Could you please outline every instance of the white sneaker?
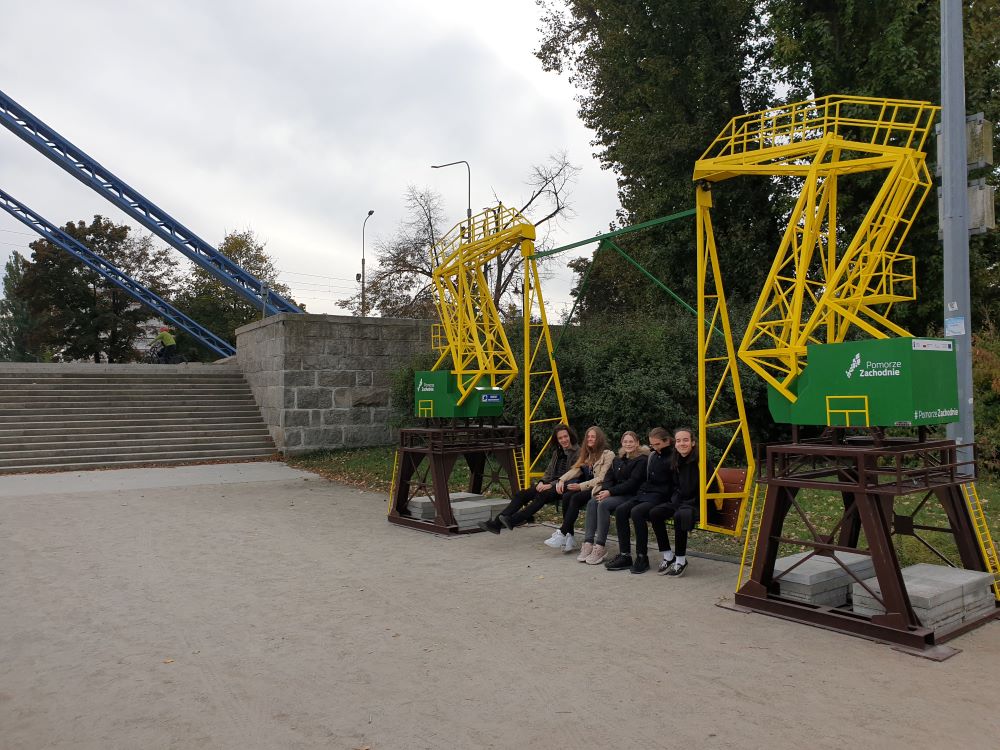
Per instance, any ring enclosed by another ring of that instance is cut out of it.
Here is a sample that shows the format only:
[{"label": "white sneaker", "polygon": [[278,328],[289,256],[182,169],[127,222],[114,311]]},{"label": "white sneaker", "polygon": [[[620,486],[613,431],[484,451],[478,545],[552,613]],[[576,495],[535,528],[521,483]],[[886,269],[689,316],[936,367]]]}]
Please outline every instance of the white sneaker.
[{"label": "white sneaker", "polygon": [[554,548],[561,548],[564,546],[566,537],[560,530],[556,530],[549,539],[544,542],[547,546]]},{"label": "white sneaker", "polygon": [[564,553],[569,553],[573,551],[576,547],[575,539],[573,534],[568,534],[570,535],[565,535],[563,546],[562,548]]}]

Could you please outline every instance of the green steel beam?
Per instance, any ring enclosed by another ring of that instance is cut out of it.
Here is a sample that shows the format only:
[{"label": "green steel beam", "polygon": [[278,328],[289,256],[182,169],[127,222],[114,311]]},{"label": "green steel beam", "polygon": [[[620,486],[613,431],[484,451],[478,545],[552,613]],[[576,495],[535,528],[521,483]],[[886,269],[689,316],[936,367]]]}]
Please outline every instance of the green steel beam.
[{"label": "green steel beam", "polygon": [[621,235],[644,230],[680,219],[695,215],[696,208],[684,211],[655,219],[589,238],[552,249],[535,253],[528,257],[541,258],[553,255],[588,244],[612,239]]}]

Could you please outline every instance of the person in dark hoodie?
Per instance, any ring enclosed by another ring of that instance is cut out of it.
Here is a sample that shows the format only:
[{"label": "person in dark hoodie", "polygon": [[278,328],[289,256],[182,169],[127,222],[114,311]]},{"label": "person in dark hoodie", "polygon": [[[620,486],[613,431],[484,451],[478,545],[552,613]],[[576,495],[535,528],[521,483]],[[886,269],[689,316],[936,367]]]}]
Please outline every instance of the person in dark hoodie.
[{"label": "person in dark hoodie", "polygon": [[[604,566],[611,571],[629,568],[631,573],[640,574],[649,569],[647,550],[648,531],[646,525],[649,510],[655,506],[669,502],[673,492],[673,474],[671,466],[671,435],[666,429],[659,427],[649,431],[649,444],[653,451],[647,461],[645,477],[636,494],[631,500],[617,507],[615,514],[620,553]],[[636,557],[634,562],[631,555],[630,520],[636,527]]]},{"label": "person in dark hoodie", "polygon": [[552,441],[554,448],[549,464],[543,476],[535,486],[523,489],[515,493],[511,501],[496,518],[478,524],[481,529],[498,535],[502,528],[512,529],[524,523],[549,502],[559,502],[562,494],[556,487],[557,480],[575,463],[579,451],[578,438],[574,430],[566,424],[558,424],[553,430]]},{"label": "person in dark hoodie", "polygon": [[637,491],[644,477],[646,463],[650,452],[648,447],[641,445],[636,432],[626,431],[621,437],[621,448],[612,463],[602,482],[595,490],[586,507],[584,543],[577,560],[592,565],[603,563],[606,556],[606,542],[610,526],[610,516],[618,506],[630,500]]},{"label": "person in dark hoodie", "polygon": [[[690,428],[681,428],[674,432],[674,452],[671,459],[674,483],[674,489],[669,503],[653,507],[649,513],[649,521],[653,528],[663,558],[658,569],[659,574],[674,577],[682,576],[687,567],[686,550],[688,534],[698,522],[700,513],[700,478],[697,460],[695,432]],[[676,554],[671,549],[665,521],[670,518],[674,518]]]}]

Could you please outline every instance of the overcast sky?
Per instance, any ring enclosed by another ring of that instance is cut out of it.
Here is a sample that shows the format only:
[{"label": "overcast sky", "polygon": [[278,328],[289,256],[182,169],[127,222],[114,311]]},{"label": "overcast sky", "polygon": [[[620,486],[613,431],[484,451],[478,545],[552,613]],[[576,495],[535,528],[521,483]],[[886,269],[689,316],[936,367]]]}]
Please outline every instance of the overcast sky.
[{"label": "overcast sky", "polygon": [[[393,233],[403,216],[406,186],[429,187],[441,193],[451,224],[464,218],[468,186],[464,166],[432,171],[428,165],[463,159],[471,162],[473,212],[492,203],[494,193],[513,206],[529,194],[524,182],[531,165],[562,149],[582,170],[571,197],[576,214],[554,239],[561,244],[605,231],[618,206],[614,176],[600,169],[590,144],[593,136],[576,118],[575,93],[566,78],[543,72],[537,58],[539,11],[532,0],[411,2],[375,0],[363,3],[310,0],[172,0],[163,4],[106,0],[41,0],[33,3],[6,3],[0,28],[0,89],[215,247],[229,231],[251,228],[265,241],[286,282],[312,312],[340,312],[333,301],[353,293],[360,262],[362,223],[369,209],[376,210],[366,228],[366,248]],[[101,214],[125,223],[128,217],[8,131],[0,127],[0,187],[56,225]],[[0,263],[36,238],[25,226],[0,210]],[[556,267],[545,291],[554,312],[569,301],[570,273]]]}]

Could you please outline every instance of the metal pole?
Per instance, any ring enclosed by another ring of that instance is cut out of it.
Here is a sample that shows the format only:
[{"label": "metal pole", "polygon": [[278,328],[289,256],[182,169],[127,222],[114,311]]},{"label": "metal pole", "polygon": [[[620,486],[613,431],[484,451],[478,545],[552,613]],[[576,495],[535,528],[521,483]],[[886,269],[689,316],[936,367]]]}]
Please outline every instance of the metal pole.
[{"label": "metal pole", "polygon": [[431,165],[431,168],[437,169],[460,164],[465,164],[467,171],[468,188],[467,203],[467,214],[469,237],[470,243],[472,239],[472,233],[471,220],[472,216],[471,205],[471,169],[469,163],[465,159],[438,165]]},{"label": "metal pole", "polygon": [[268,300],[269,288],[268,284],[265,280],[261,285],[262,311],[261,320],[265,320],[267,313],[267,302]]},{"label": "metal pole", "polygon": [[[945,335],[954,341],[957,363],[959,405],[959,422],[947,425],[947,436],[958,444],[958,461],[972,461],[974,442],[973,396],[971,356],[971,307],[969,285],[969,257],[966,118],[962,13],[962,0],[941,0],[941,71],[942,123],[940,160],[942,165],[942,214],[940,218],[943,240],[944,284],[944,321]],[[962,474],[973,474],[973,468],[971,464],[961,468]]]},{"label": "metal pole", "polygon": [[366,317],[367,313],[366,297],[365,260],[365,228],[367,221],[373,214],[375,210],[369,210],[363,223],[362,238],[362,249],[361,292],[361,317]]}]

